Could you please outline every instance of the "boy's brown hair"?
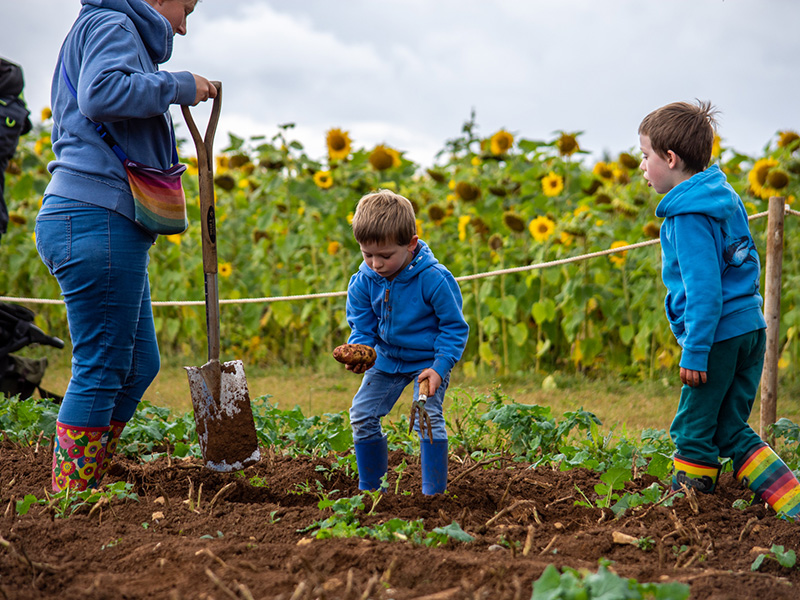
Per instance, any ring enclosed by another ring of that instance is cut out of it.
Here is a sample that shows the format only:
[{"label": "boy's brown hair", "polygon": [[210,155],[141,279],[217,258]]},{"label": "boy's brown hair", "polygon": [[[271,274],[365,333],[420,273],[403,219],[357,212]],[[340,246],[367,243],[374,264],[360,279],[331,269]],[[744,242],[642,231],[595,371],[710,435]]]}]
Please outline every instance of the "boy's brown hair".
[{"label": "boy's brown hair", "polygon": [[362,197],[358,202],[352,222],[353,235],[358,243],[395,243],[399,245],[408,245],[416,233],[416,220],[413,205],[407,198],[388,190],[379,190]]},{"label": "boy's brown hair", "polygon": [[652,112],[643,119],[639,127],[638,133],[649,137],[652,148],[661,158],[666,158],[669,149],[683,160],[687,170],[696,173],[703,171],[709,164],[711,157],[717,123],[716,118],[718,112],[710,103],[697,100],[695,105],[685,102],[671,103]]}]

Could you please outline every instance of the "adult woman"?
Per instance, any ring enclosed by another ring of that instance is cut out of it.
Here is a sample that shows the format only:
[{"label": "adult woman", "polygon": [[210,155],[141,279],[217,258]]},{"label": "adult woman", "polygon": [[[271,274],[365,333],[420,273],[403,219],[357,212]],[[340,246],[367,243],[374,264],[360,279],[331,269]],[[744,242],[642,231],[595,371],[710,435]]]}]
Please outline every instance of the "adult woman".
[{"label": "adult woman", "polygon": [[36,224],[36,245],[42,259],[58,281],[64,298],[73,346],[72,376],[59,412],[53,463],[53,491],[69,488],[84,489],[97,486],[107,469],[124,426],[132,417],[143,394],[159,370],[160,362],[152,314],[147,267],[149,249],[157,236],[134,223],[134,204],[124,165],[94,128],[102,122],[130,159],[162,169],[173,165],[174,133],[168,109],[171,104],[195,104],[216,96],[216,89],[207,79],[191,73],[159,71],[157,66],[170,58],[174,34],[186,35],[186,18],[193,11],[197,0],[82,0],[83,6],[61,48],[52,84],[53,144],[55,159],[48,167],[52,174]]}]

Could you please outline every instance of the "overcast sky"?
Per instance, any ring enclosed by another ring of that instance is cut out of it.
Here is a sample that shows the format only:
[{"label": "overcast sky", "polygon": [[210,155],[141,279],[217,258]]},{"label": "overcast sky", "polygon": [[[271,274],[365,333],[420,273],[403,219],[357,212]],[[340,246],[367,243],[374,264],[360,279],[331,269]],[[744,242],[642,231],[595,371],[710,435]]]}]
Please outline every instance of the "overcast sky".
[{"label": "overcast sky", "polygon": [[[325,132],[333,126],[348,130],[357,148],[384,142],[426,167],[447,139],[456,137],[474,108],[479,135],[488,136],[503,127],[520,137],[550,140],[558,130],[586,132],[579,138],[582,147],[597,156],[638,147],[637,124],[651,110],[674,100],[709,99],[722,111],[720,133],[727,145],[747,154],[758,154],[780,129],[800,130],[799,93],[800,89],[800,0],[202,0],[188,22],[189,35],[176,38],[173,57],[162,70],[188,70],[223,82],[223,108],[215,149],[224,147],[229,131],[241,137],[276,134],[278,124],[295,122],[293,134],[314,158],[323,158]],[[23,64],[27,99],[35,120],[49,101],[49,86],[58,50],[80,7],[80,0],[2,0],[3,30],[0,55]],[[197,111],[198,121],[208,113]]]}]

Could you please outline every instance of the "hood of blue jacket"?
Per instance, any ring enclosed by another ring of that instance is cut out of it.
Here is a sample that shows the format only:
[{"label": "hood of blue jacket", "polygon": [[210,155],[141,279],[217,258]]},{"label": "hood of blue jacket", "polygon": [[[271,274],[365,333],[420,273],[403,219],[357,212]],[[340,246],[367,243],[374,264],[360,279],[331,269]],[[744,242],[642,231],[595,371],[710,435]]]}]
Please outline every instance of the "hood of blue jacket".
[{"label": "hood of blue jacket", "polygon": [[166,62],[172,54],[174,33],[168,20],[144,0],[81,0],[82,5],[113,10],[125,14],[133,22],[145,45],[152,60],[158,64]]},{"label": "hood of blue jacket", "polygon": [[702,214],[721,221],[728,220],[738,209],[740,199],[728,182],[725,175],[716,164],[682,182],[665,195],[656,208],[656,216],[663,218],[668,217],[673,217],[684,214]]}]

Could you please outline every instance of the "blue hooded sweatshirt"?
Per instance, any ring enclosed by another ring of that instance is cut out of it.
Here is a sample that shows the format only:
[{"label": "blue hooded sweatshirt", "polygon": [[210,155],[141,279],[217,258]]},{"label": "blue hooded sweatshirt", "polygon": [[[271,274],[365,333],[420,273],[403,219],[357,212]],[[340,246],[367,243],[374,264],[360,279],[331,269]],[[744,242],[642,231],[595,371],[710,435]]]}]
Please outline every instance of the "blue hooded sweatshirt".
[{"label": "blue hooded sweatshirt", "polygon": [[[105,207],[134,220],[134,205],[125,170],[120,160],[100,137],[89,120],[104,124],[130,159],[152,167],[167,168],[172,164],[172,122],[168,111],[171,104],[192,104],[197,93],[194,78],[190,72],[171,73],[158,70],[158,65],[168,60],[172,54],[173,31],[169,21],[143,0],[82,0],[82,8],[61,48],[52,82],[51,99],[54,125],[51,138],[56,159],[47,166],[52,175],[46,193]],[[78,91],[76,100],[62,77],[62,63],[71,84]]]},{"label": "blue hooded sweatshirt", "polygon": [[419,249],[412,261],[391,281],[377,274],[363,262],[349,281],[346,308],[347,319],[352,331],[348,341],[373,346],[377,351],[376,370],[389,373],[410,373],[431,367],[444,379],[462,355],[467,342],[469,327],[462,314],[462,298],[459,286],[450,272],[437,261],[429,247],[421,239],[418,243]]},{"label": "blue hooded sweatshirt", "polygon": [[740,198],[728,183],[724,174],[716,164],[676,186],[664,196],[656,209],[656,216],[665,218],[660,233],[662,252],[662,277],[667,290],[665,302],[666,314],[673,332],[683,349],[680,366],[691,370],[707,371],[708,355],[713,343],[765,328],[766,324],[761,309],[763,301],[759,291],[760,261],[749,228],[746,210]]}]

